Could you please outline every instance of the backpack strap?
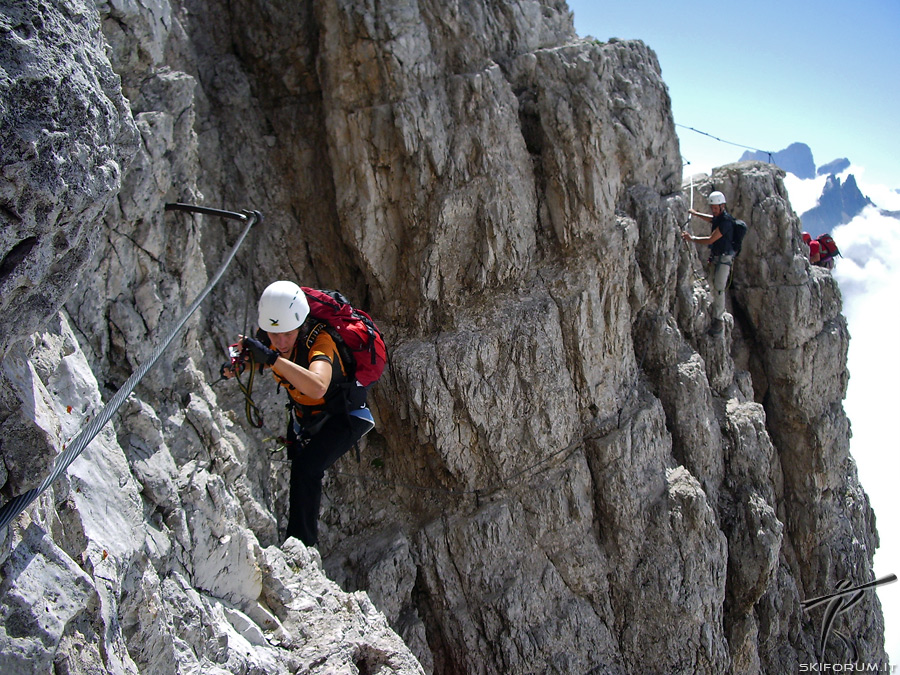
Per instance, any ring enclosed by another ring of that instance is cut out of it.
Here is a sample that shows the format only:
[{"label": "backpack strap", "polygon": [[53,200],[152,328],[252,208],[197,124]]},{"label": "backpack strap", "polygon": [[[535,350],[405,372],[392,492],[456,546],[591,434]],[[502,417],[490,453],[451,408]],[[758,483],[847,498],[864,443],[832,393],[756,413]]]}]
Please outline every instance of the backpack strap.
[{"label": "backpack strap", "polygon": [[326,328],[326,324],[319,322],[310,330],[307,336],[306,343],[307,350],[311,349],[321,331]]}]

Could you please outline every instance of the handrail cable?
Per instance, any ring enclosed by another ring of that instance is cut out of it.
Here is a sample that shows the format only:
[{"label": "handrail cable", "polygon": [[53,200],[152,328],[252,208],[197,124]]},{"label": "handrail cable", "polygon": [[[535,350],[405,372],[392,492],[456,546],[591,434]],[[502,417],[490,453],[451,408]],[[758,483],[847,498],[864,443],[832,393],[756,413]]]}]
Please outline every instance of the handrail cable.
[{"label": "handrail cable", "polygon": [[726,140],[713,135],[707,132],[702,131],[695,128],[680,124],[675,123],[675,127],[680,127],[708,137],[720,142],[752,151],[767,154],[769,163],[773,163],[773,157],[774,153],[772,151],[762,150],[754,147],[741,144]]},{"label": "handrail cable", "polygon": [[13,498],[0,508],[0,528],[5,527],[34,501],[58,478],[62,475],[118,410],[137,385],[149,371],[203,301],[218,283],[231,263],[252,227],[263,219],[260,211],[246,211],[239,213],[180,203],[166,203],[165,210],[187,211],[243,221],[247,224],[231,251],[217,272],[187,310],[167,337],[153,351],[147,361],[138,368],[93,419],[57,457],[53,471],[39,486]]}]

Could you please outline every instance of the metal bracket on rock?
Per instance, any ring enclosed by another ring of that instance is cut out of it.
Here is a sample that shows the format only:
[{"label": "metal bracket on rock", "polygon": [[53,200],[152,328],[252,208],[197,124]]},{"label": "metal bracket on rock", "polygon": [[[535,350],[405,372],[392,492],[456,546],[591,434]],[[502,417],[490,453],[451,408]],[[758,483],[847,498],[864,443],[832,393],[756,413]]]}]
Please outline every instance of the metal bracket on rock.
[{"label": "metal bracket on rock", "polygon": [[248,211],[236,212],[195,205],[182,203],[165,203],[165,211],[178,211],[203,214],[221,217],[246,222],[250,219],[254,218],[252,225],[262,221],[262,214],[258,211]]}]

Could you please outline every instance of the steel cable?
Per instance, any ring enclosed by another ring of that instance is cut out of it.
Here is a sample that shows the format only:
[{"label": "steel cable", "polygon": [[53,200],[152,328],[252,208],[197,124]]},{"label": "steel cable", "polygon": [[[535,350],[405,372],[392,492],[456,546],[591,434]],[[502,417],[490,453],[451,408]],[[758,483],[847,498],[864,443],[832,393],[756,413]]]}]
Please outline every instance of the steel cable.
[{"label": "steel cable", "polygon": [[233,260],[251,228],[263,219],[259,211],[246,211],[238,213],[185,204],[166,204],[166,210],[187,211],[244,221],[246,226],[226,259],[204,289],[197,297],[167,337],[153,351],[147,361],[140,366],[92,420],[57,457],[53,471],[40,485],[12,499],[0,508],[0,528],[5,527],[34,501],[56,480],[62,475],[118,410],[137,385],[149,371],[203,301],[218,283]]}]

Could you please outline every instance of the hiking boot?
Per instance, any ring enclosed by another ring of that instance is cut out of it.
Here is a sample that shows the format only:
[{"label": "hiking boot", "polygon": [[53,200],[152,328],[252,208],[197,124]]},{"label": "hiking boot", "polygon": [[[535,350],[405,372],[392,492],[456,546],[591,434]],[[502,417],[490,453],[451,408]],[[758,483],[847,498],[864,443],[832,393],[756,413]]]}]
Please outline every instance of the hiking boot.
[{"label": "hiking boot", "polygon": [[724,321],[721,319],[713,319],[710,327],[707,332],[711,336],[715,337],[721,335],[724,329]]}]

